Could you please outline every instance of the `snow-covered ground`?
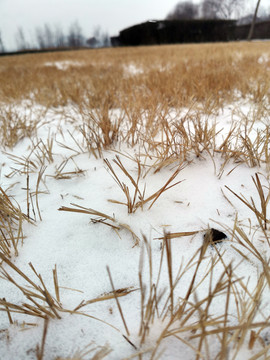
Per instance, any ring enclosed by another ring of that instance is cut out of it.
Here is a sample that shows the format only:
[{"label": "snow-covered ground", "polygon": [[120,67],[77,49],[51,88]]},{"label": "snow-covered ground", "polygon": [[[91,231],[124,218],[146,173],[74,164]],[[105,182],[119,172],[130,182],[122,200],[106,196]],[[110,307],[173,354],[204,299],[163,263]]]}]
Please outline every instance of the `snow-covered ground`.
[{"label": "snow-covered ground", "polygon": [[[131,182],[114,161],[117,155],[129,173],[137,180],[137,158],[143,165],[139,188],[145,199],[163,187],[182,162],[177,160],[155,173],[150,167],[152,159],[144,157],[144,149],[117,143],[111,150],[103,150],[103,158],[96,158],[86,151],[77,124],[65,120],[65,114],[72,111],[67,107],[63,113],[50,111],[45,114],[34,139],[23,138],[12,150],[0,151],[0,185],[25,214],[27,213],[27,174],[23,164],[27,157],[29,165],[29,188],[33,201],[30,205],[30,217],[37,220],[33,224],[24,222],[23,228],[25,237],[23,243],[18,246],[19,255],[12,258],[13,263],[34,282],[40,285],[40,281],[29,265],[30,262],[41,276],[49,292],[55,297],[53,270],[56,264],[60,293],[60,302],[63,309],[72,311],[83,301],[100,298],[103,294],[112,295],[112,286],[108,272],[109,267],[115,289],[135,290],[118,298],[126,324],[122,321],[115,298],[90,303],[74,313],[63,311],[59,312],[61,319],[49,319],[44,350],[44,359],[70,358],[81,353],[83,359],[88,359],[104,346],[111,350],[106,359],[126,359],[140,351],[144,352],[142,359],[149,359],[157,341],[169,320],[170,316],[161,313],[170,292],[170,284],[166,256],[162,249],[164,233],[195,232],[191,235],[174,237],[171,241],[172,257],[172,275],[175,280],[180,269],[182,275],[174,290],[174,307],[185,297],[191,283],[207,228],[215,228],[227,234],[227,239],[216,246],[223,261],[218,258],[217,252],[213,246],[208,247],[195,279],[196,289],[189,300],[194,303],[204,299],[219,280],[227,264],[232,264],[239,294],[230,298],[228,324],[232,327],[238,325],[242,314],[252,305],[251,296],[256,290],[263,265],[249,250],[232,239],[232,232],[236,219],[258,251],[264,258],[269,258],[269,247],[266,239],[259,227],[255,214],[224,186],[229,188],[239,195],[243,194],[249,201],[251,197],[260,209],[260,199],[252,178],[258,173],[267,193],[269,187],[266,165],[251,167],[244,163],[237,164],[230,160],[222,169],[223,160],[218,152],[212,157],[204,151],[200,157],[190,156],[188,164],[183,164],[174,181],[180,183],[164,192],[149,210],[150,201],[130,215],[126,206],[107,200],[126,201],[123,192],[113,178],[104,159],[108,160],[122,182],[128,185],[132,196],[134,192]],[[9,320],[7,311],[0,311],[0,358],[5,360],[22,359],[36,359],[36,345],[42,343],[44,319],[12,312],[13,325]],[[146,240],[151,248],[152,282],[157,282],[161,258],[164,257],[157,292],[166,291],[159,305],[160,318],[156,315],[144,342],[140,346],[141,300],[139,270],[142,271],[146,297],[149,292],[150,274]],[[160,359],[194,359],[198,342],[192,329],[178,334],[182,341],[173,336],[164,339],[157,351]],[[239,123],[239,113],[252,118],[255,105],[248,102],[229,105],[208,121],[216,122],[217,140],[220,145],[230,130],[232,122]],[[0,297],[11,303],[20,305],[30,303],[21,290],[2,276],[0,280]],[[267,321],[270,313],[269,298],[269,287],[266,286],[262,297],[256,306],[258,311],[252,322],[256,323]],[[212,301],[209,311],[215,319],[224,320],[227,293],[222,291]],[[241,359],[250,358],[263,349],[262,341],[256,341],[250,350],[248,335],[236,358]],[[58,210],[64,207],[79,209],[79,207],[90,208],[107,215],[114,220],[103,220],[115,226],[108,226],[91,214]],[[214,359],[221,347],[216,335],[209,336],[209,355],[204,347],[202,351],[206,358]],[[269,117],[256,120],[250,133],[250,138],[269,125]],[[15,278],[19,285],[28,287],[26,281],[5,262],[2,267]],[[39,160],[44,150],[41,139],[45,145],[52,141],[52,158],[44,157],[43,165]],[[199,319],[199,311],[193,313],[183,326],[191,326]],[[266,328],[258,335],[267,347],[270,334]],[[42,176],[38,191],[39,218],[35,194],[38,178],[42,168]],[[237,347],[232,341],[228,348],[228,359],[232,359]],[[214,260],[214,271],[208,272]],[[93,349],[90,354],[83,356],[88,349]],[[25,111],[23,107],[18,107],[16,111]],[[198,252],[190,265],[189,260]],[[236,302],[242,297],[242,305]],[[133,67],[126,70],[134,73]]]}]

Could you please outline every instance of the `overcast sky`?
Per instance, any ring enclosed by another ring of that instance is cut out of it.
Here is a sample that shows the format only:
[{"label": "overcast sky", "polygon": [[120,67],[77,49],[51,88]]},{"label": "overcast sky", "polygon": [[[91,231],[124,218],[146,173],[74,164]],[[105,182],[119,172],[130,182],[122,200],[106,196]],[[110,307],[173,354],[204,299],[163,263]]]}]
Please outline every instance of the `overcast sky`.
[{"label": "overcast sky", "polygon": [[[110,36],[118,35],[119,31],[132,25],[151,19],[164,19],[179,1],[175,0],[0,0],[0,29],[5,47],[8,51],[16,47],[15,34],[19,26],[23,28],[27,39],[33,44],[35,41],[35,30],[38,26],[42,26],[46,23],[53,26],[56,25],[61,26],[66,33],[71,23],[78,21],[85,36],[90,37],[97,26],[100,26],[103,31],[108,32]],[[261,0],[261,5],[269,9],[269,0]],[[249,6],[255,6],[257,0],[248,0]],[[193,3],[198,3],[200,0],[194,0]]]}]

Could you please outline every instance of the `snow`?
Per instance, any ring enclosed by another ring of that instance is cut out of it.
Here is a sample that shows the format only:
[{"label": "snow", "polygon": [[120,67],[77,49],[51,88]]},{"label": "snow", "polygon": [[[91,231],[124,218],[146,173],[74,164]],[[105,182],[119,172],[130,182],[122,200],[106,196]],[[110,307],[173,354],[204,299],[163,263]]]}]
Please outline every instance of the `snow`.
[{"label": "snow", "polygon": [[123,66],[124,72],[127,77],[137,75],[143,74],[145,71],[143,67],[140,67],[133,63],[128,63],[130,64],[126,64]]},{"label": "snow", "polygon": [[[136,76],[141,75],[146,73],[147,71],[144,66],[131,62],[123,65],[124,75],[127,78]],[[152,63],[148,71],[154,71],[165,72],[170,70],[171,68],[172,70],[173,65],[167,62],[163,64],[157,63]]]},{"label": "snow", "polygon": [[77,61],[63,60],[65,61],[60,61],[46,62],[42,65],[45,66],[51,67],[55,67],[59,70],[65,71],[69,69],[71,67],[81,67],[85,64],[83,62]]},{"label": "snow", "polygon": [[[238,194],[243,193],[248,199],[252,196],[258,207],[260,203],[252,178],[257,172],[266,173],[266,169],[241,164],[237,166],[230,161],[220,173],[222,161],[220,154],[215,154],[214,161],[206,152],[201,158],[190,158],[190,163],[180,171],[175,180],[181,182],[162,194],[149,210],[150,202],[129,215],[125,206],[107,201],[111,199],[124,202],[125,198],[121,190],[112,177],[103,159],[81,151],[75,143],[70,134],[82,145],[83,140],[77,126],[65,120],[64,114],[74,111],[67,107],[63,112],[50,110],[41,119],[35,140],[24,138],[11,150],[1,152],[0,186],[20,205],[23,212],[27,213],[26,178],[22,165],[15,163],[14,156],[29,158],[37,167],[29,172],[30,191],[34,193],[39,171],[42,166],[38,161],[38,152],[30,149],[41,140],[46,143],[48,138],[53,140],[53,161],[44,160],[45,169],[38,198],[42,221],[38,218],[35,202],[34,207],[36,219],[35,225],[25,222],[24,227],[25,240],[19,248],[19,257],[13,257],[14,264],[37,284],[38,280],[28,263],[32,263],[42,278],[49,292],[54,294],[53,271],[56,263],[60,290],[60,297],[63,308],[71,311],[83,301],[97,298],[112,291],[106,266],[109,266],[115,288],[140,288],[138,274],[143,248],[143,234],[152,246],[153,282],[157,280],[161,255],[162,239],[165,230],[172,233],[199,231],[193,235],[172,239],[172,271],[175,278],[181,265],[184,270],[189,261],[203,243],[203,236],[208,227],[218,228],[227,234],[228,240],[216,246],[223,255],[224,263],[229,264],[232,260],[238,278],[253,293],[258,283],[258,275],[262,270],[262,265],[255,256],[235,242],[231,243],[229,229],[233,228],[236,216],[244,229],[263,256],[269,257],[269,248],[260,231],[250,224],[258,224],[255,215],[244,204],[225,188],[225,185]],[[167,321],[156,318],[142,347],[138,335],[141,314],[139,290],[119,298],[130,335],[128,337],[138,350],[125,340],[126,332],[114,299],[95,302],[79,310],[90,317],[61,311],[61,319],[53,319],[49,321],[44,353],[44,359],[64,358],[84,349],[90,344],[90,348],[108,346],[111,350],[108,359],[124,359],[139,351],[153,349]],[[43,319],[14,313],[12,317],[16,322],[10,326],[6,311],[0,313],[0,359],[36,359],[35,347],[42,342]],[[138,147],[131,148],[124,144],[116,144],[114,149],[103,151],[103,157],[109,159],[120,180],[132,186],[113,161],[118,155],[128,171],[136,178],[136,159],[143,150]],[[231,127],[232,120],[238,122],[241,112],[252,118],[254,104],[231,104],[210,119],[221,131],[218,138],[221,144]],[[210,283],[216,284],[225,267],[219,262],[211,279],[207,277],[201,282],[209,269],[209,262],[217,256],[214,248],[209,247],[196,279],[197,288],[196,295],[199,300],[208,295]],[[179,165],[180,160],[156,172],[150,171],[139,183],[140,191],[146,190],[145,199],[162,187]],[[126,224],[140,240],[139,246],[134,246],[135,239],[126,227],[116,231],[112,227],[90,221],[94,216],[88,214],[60,211],[61,206],[74,207],[71,203],[102,212],[115,219],[115,225]],[[161,359],[194,359],[194,350],[172,336],[163,341],[158,352],[162,351]],[[12,284],[0,277],[1,298],[11,303],[21,304],[27,302],[25,296]],[[185,296],[193,276],[196,263],[183,273],[175,292],[175,301]],[[215,318],[223,314],[226,294],[213,301],[211,312]],[[252,351],[245,343],[237,358],[248,358],[263,348],[257,341]],[[167,289],[168,296],[169,286],[167,266],[164,259],[158,290]],[[230,310],[230,326],[237,325],[237,304],[231,299]],[[144,252],[143,282],[149,284],[149,266],[146,249]],[[269,289],[265,288],[260,309],[269,314]],[[269,120],[267,116],[257,121],[251,131],[252,137],[258,129],[264,129]],[[67,161],[64,173],[76,172],[63,179],[55,179],[56,174],[63,161]],[[219,350],[220,343],[214,337],[210,349],[210,358],[214,358]],[[27,282],[5,264],[3,266],[23,287]],[[66,66],[76,66],[67,62],[48,64],[63,70]],[[140,69],[131,65],[125,70],[130,73],[140,73]],[[254,322],[265,321],[263,314],[259,310]],[[25,113],[25,105],[18,105],[16,111]],[[247,254],[248,260],[244,260],[236,248]],[[261,181],[269,187],[267,178],[260,177]],[[32,110],[32,115],[41,111],[38,107]],[[234,353],[233,345],[230,346],[229,357]],[[193,339],[192,344],[196,348],[199,340]],[[183,337],[187,342],[191,334],[187,333]],[[197,319],[195,313],[189,324]],[[230,202],[222,195],[221,188]],[[27,325],[23,323],[33,323],[38,326]],[[144,358],[149,358],[146,351]]]},{"label": "snow", "polygon": [[264,53],[259,57],[258,62],[259,64],[263,64],[268,63],[269,59],[268,55],[265,53]]}]

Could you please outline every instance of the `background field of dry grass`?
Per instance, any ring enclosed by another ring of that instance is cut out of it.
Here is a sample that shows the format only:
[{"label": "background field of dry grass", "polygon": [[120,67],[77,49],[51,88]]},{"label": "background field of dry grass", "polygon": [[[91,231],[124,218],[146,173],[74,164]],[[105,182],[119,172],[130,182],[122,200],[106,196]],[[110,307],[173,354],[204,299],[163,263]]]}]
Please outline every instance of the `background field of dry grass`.
[{"label": "background field of dry grass", "polygon": [[[46,166],[54,163],[56,156],[53,149],[55,139],[50,133],[45,141],[36,138],[37,131],[44,125],[44,118],[47,112],[61,117],[75,130],[68,133],[73,140],[72,155],[57,167],[54,176],[55,180],[80,176],[84,171],[77,167],[72,171],[64,170],[68,161],[74,161],[76,155],[87,153],[96,159],[103,159],[105,150],[119,150],[119,145],[139,149],[132,173],[125,167],[117,155],[113,161],[105,160],[105,165],[125,197],[125,202],[109,198],[111,203],[127,207],[128,214],[135,213],[137,209],[150,208],[158,201],[160,196],[175,185],[174,180],[180,171],[191,164],[194,159],[211,158],[216,169],[216,177],[221,178],[228,163],[233,165],[232,169],[240,165],[261,170],[252,178],[259,200],[259,205],[247,196],[236,193],[228,187],[228,191],[251,211],[257,222],[249,226],[260,233],[265,242],[269,244],[269,225],[268,208],[270,196],[269,184],[270,174],[269,142],[270,138],[269,121],[270,99],[270,48],[268,42],[186,45],[102,49],[4,57],[0,58],[0,135],[1,151],[8,153],[15,165],[8,178],[18,173],[26,177],[27,211],[22,211],[17,203],[8,194],[10,189],[0,189],[0,253],[2,277],[15,284],[32,303],[27,306],[9,302],[4,299],[5,292],[1,290],[0,310],[5,311],[12,325],[12,312],[17,312],[44,319],[44,329],[40,347],[36,348],[36,359],[43,359],[48,319],[59,319],[61,313],[71,311],[62,308],[60,302],[56,267],[53,273],[55,289],[54,296],[49,292],[40,275],[36,273],[40,286],[17,268],[14,261],[24,240],[23,229],[25,222],[34,223],[42,220],[38,200]],[[258,277],[258,287],[254,294],[249,294],[245,284],[238,279],[231,264],[226,265],[218,249],[208,272],[212,272],[217,263],[223,263],[224,270],[215,288],[211,289],[205,299],[194,303],[190,300],[198,270],[204,258],[207,246],[212,244],[211,236],[207,236],[203,245],[189,262],[195,262],[194,275],[184,298],[176,306],[173,294],[185,271],[177,279],[172,279],[170,239],[194,235],[198,231],[173,234],[164,234],[162,252],[167,261],[169,272],[168,287],[170,291],[161,317],[158,310],[159,300],[152,277],[147,292],[140,277],[141,311],[140,345],[144,344],[150,325],[157,318],[165,320],[155,348],[151,350],[151,359],[156,358],[160,343],[167,337],[180,337],[183,331],[191,331],[198,344],[194,351],[194,359],[208,359],[208,336],[215,335],[220,343],[220,350],[215,359],[226,359],[228,346],[235,341],[235,358],[244,341],[248,338],[250,350],[256,341],[262,342],[262,349],[251,359],[268,358],[269,344],[260,337],[261,332],[269,326],[270,314],[265,314],[265,322],[253,323],[263,291],[270,286],[269,259],[261,255],[236,219],[233,228],[225,228],[232,240],[241,245],[257,259],[263,270]],[[136,237],[132,228],[103,213],[74,205],[60,208],[61,211],[76,212],[90,215],[117,231],[125,228],[134,238],[134,244],[146,248],[151,269],[151,248],[146,239]],[[171,165],[173,170],[166,183],[156,192],[147,197],[138,185],[150,172],[155,173]],[[232,121],[230,130],[224,135],[218,125],[208,120],[231,106],[236,120]],[[221,319],[212,319],[208,313],[212,299],[225,293],[224,313]],[[231,294],[239,305],[237,326],[229,326],[227,313]],[[31,138],[30,155],[12,156],[12,149],[24,138]],[[8,268],[16,272],[32,288],[22,287],[10,277]],[[36,190],[31,193],[28,182],[30,174],[37,174]],[[247,115],[241,111],[239,103],[252,104],[252,112]],[[128,289],[108,294],[108,299],[129,294]],[[94,359],[103,358],[110,353],[104,347]],[[187,325],[196,311],[200,319],[195,324]],[[121,176],[127,177],[130,183],[129,187],[121,182]],[[137,359],[143,359],[143,354],[138,349]],[[259,130],[254,126],[258,120],[261,125]],[[86,358],[79,354],[72,359]],[[35,218],[29,214],[35,209]],[[237,250],[245,260],[246,255]]]},{"label": "background field of dry grass", "polygon": [[[160,105],[167,106],[187,106],[195,100],[217,102],[220,106],[226,101],[232,102],[240,92],[242,96],[249,96],[256,101],[260,101],[261,96],[266,95],[269,84],[269,72],[266,66],[260,66],[260,59],[263,54],[265,62],[269,65],[269,46],[267,42],[249,43],[212,44],[129,48],[122,48],[87,50],[72,52],[26,55],[0,58],[1,81],[0,88],[1,99],[7,102],[29,98],[48,107],[65,105],[70,101],[78,105],[89,99],[92,107],[101,107],[105,104],[110,108],[124,106],[149,108]],[[68,72],[57,69],[53,64],[55,62],[67,62]],[[136,78],[127,76],[132,64],[137,74]]]}]

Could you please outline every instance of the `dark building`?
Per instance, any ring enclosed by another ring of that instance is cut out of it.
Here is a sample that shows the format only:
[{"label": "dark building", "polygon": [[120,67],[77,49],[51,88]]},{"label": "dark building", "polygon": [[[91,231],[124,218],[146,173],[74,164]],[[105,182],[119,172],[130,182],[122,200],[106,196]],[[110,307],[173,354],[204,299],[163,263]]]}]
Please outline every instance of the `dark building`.
[{"label": "dark building", "polygon": [[[262,21],[255,24],[254,30],[252,38],[255,39],[270,39],[270,21]],[[242,40],[247,38],[247,34],[249,33],[250,25],[251,24],[244,24],[246,25],[241,25],[237,26],[235,31],[236,39],[237,40]]]},{"label": "dark building", "polygon": [[[112,46],[131,46],[148,45],[165,44],[188,43],[213,42],[221,42],[247,39],[250,25],[237,25],[236,20],[220,20],[216,19],[212,20],[200,19],[195,20],[155,20],[135,25],[120,31],[119,36],[111,38]],[[253,38],[262,38],[260,39],[270,38],[270,23],[268,20],[267,22],[257,23],[255,27]]]}]

